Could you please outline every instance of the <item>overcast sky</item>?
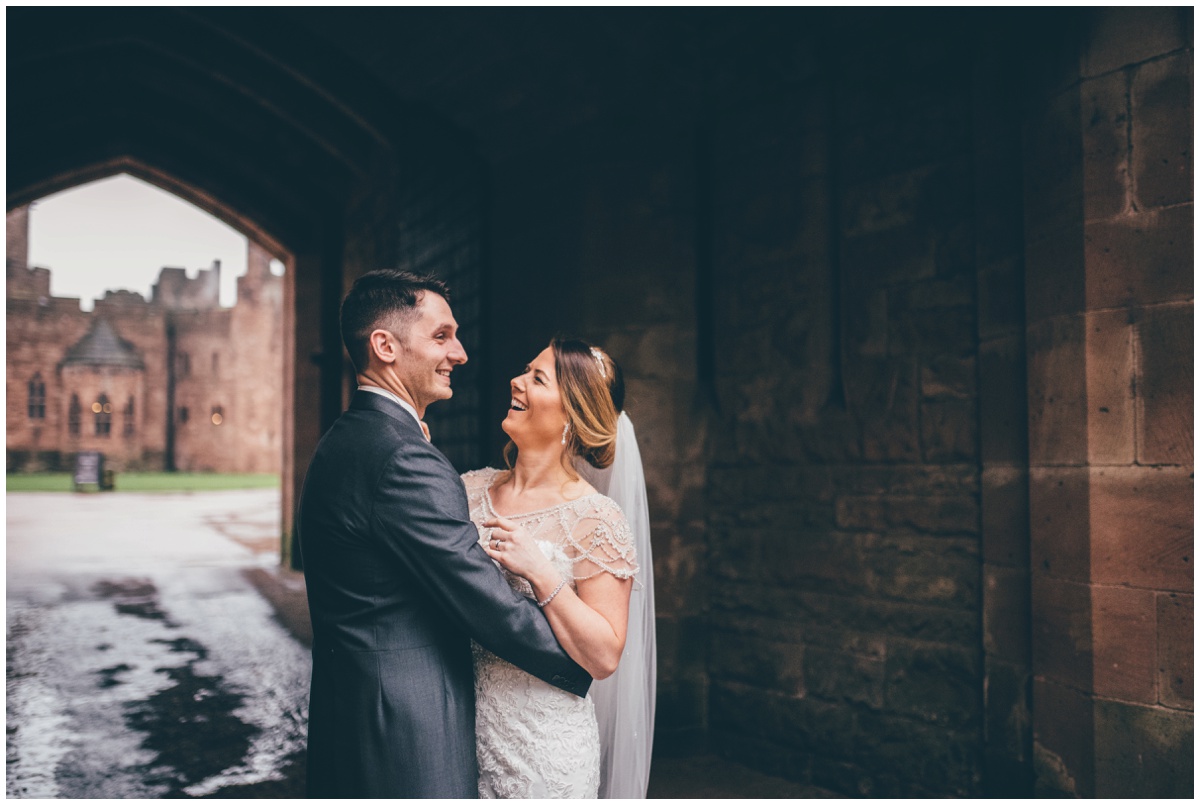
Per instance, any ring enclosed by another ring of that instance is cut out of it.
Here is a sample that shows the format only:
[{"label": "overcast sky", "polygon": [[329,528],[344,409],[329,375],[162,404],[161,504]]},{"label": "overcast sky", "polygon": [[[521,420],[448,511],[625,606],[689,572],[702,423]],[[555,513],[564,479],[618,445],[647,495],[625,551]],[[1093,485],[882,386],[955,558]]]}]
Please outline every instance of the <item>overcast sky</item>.
[{"label": "overcast sky", "polygon": [[135,178],[121,174],[48,196],[34,203],[30,216],[30,264],[51,269],[51,295],[81,297],[83,309],[91,309],[94,298],[102,297],[105,290],[121,288],[136,291],[149,299],[151,287],[163,266],[184,267],[191,277],[218,258],[222,267],[220,304],[231,307],[235,300],[236,278],[246,272],[247,239],[220,221],[179,198]]}]

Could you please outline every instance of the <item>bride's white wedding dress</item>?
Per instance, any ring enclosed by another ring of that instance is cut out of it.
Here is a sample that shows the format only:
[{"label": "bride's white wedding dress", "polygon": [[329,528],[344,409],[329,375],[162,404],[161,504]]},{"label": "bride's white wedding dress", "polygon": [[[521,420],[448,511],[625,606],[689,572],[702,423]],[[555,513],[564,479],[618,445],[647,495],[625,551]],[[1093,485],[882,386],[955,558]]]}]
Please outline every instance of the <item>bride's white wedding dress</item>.
[{"label": "bride's white wedding dress", "polygon": [[[600,781],[600,741],[592,698],[578,698],[522,671],[477,645],[473,646],[476,682],[476,730],[479,771],[480,798],[596,798]],[[631,532],[619,505],[599,493],[537,511],[507,517],[526,528],[574,589],[576,582],[606,572],[624,580],[634,576],[638,569]],[[491,537],[481,523],[496,515],[489,493],[499,471],[487,468],[463,474],[472,520],[480,531],[481,543]],[[534,598],[529,582],[505,572],[509,584],[528,598]]]}]

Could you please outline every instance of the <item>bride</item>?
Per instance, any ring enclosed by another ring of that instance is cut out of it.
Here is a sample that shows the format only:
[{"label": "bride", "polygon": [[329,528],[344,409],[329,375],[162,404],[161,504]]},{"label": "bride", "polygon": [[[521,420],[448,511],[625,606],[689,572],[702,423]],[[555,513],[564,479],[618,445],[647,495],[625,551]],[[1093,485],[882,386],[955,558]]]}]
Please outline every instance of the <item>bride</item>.
[{"label": "bride", "polygon": [[512,404],[502,426],[512,440],[504,452],[510,470],[481,469],[462,476],[482,547],[499,565],[513,587],[539,603],[563,649],[597,680],[588,696],[582,699],[545,683],[475,645],[476,731],[481,798],[637,798],[645,796],[653,732],[655,659],[652,573],[644,480],[632,424],[623,412],[624,388],[619,366],[603,351],[576,339],[556,339],[511,382]]}]

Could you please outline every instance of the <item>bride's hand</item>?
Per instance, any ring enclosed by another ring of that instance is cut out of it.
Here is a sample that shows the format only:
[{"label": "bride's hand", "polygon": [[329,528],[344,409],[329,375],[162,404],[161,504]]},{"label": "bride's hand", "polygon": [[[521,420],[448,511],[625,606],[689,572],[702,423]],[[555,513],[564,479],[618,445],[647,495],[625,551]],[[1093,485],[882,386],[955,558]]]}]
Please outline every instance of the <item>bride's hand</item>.
[{"label": "bride's hand", "polygon": [[557,571],[525,528],[506,518],[496,517],[483,522],[483,527],[492,529],[490,537],[484,545],[485,552],[509,572],[533,582],[556,575]]}]

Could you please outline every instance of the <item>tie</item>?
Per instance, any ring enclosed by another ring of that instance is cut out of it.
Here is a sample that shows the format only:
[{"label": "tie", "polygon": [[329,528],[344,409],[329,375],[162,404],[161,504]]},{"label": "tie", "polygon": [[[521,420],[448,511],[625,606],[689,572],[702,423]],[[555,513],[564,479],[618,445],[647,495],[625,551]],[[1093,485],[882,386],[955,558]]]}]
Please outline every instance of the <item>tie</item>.
[{"label": "tie", "polygon": [[424,421],[419,421],[419,424],[424,435],[427,441],[431,441],[430,433],[429,429],[427,425]]}]

